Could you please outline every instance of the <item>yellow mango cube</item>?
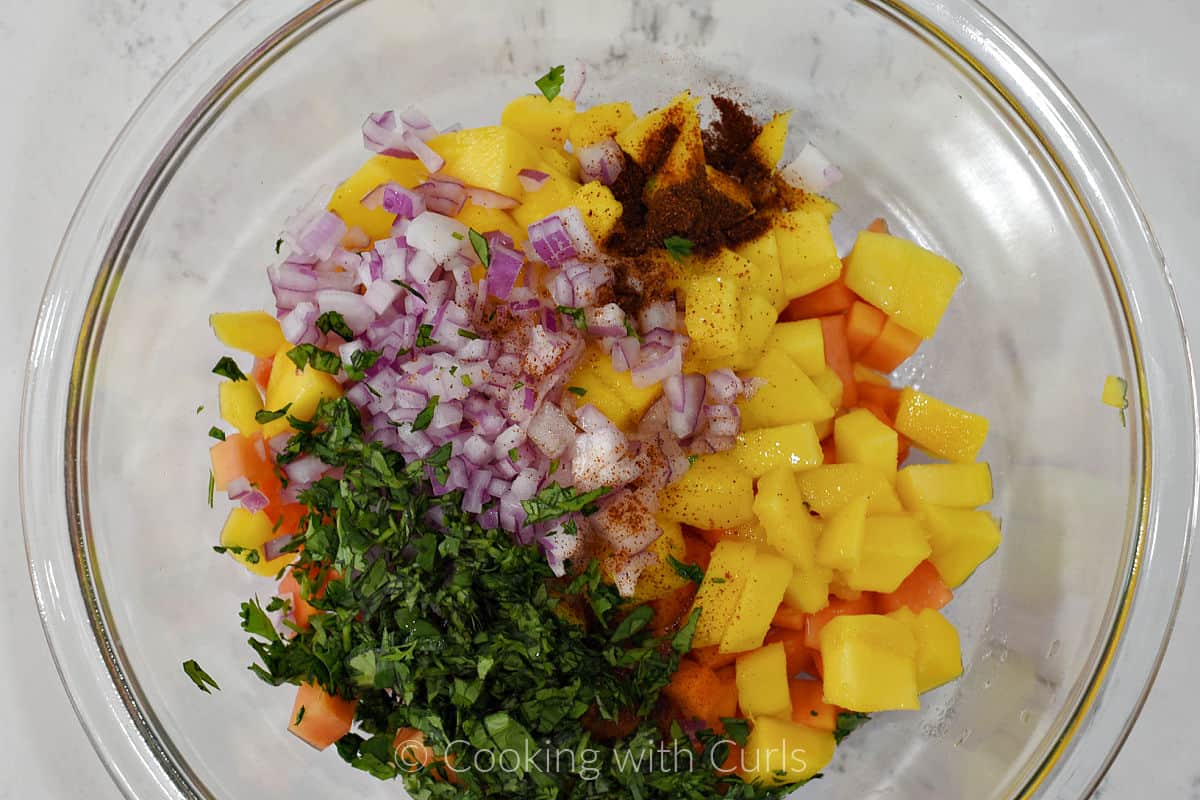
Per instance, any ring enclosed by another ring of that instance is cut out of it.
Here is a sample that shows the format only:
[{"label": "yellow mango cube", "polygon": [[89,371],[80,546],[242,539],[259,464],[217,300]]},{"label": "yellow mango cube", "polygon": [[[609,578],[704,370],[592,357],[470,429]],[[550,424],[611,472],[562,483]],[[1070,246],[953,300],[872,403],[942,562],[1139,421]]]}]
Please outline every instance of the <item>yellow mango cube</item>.
[{"label": "yellow mango cube", "polygon": [[963,671],[960,640],[957,630],[942,614],[932,609],[926,609],[915,615],[907,606],[887,615],[907,625],[914,635],[916,647],[916,676],[918,693],[923,693],[960,677]]},{"label": "yellow mango cube", "polygon": [[263,409],[262,398],[256,384],[250,380],[231,381],[227,380],[219,384],[219,407],[221,418],[246,437],[260,430],[261,426],[255,419],[255,415]]},{"label": "yellow mango cube", "polygon": [[667,517],[695,527],[707,530],[736,527],[751,522],[754,518],[754,502],[753,481],[733,458],[726,453],[700,456],[684,475],[659,492],[660,512]]},{"label": "yellow mango cube", "polygon": [[701,609],[692,643],[695,649],[719,644],[732,617],[747,583],[758,550],[753,543],[726,539],[721,541],[714,547],[704,579],[698,589],[691,610]]},{"label": "yellow mango cube", "polygon": [[744,374],[745,379],[761,379],[761,383],[751,396],[737,401],[741,411],[743,431],[807,421],[813,422],[830,419],[834,416],[834,408],[813,382],[793,360],[782,351],[768,349],[758,364]]},{"label": "yellow mango cube", "polygon": [[767,298],[756,294],[747,294],[742,296],[740,309],[741,329],[739,337],[739,349],[732,362],[733,369],[747,369],[757,364],[763,355],[766,343],[776,323],[777,313],[774,307]]},{"label": "yellow mango cube", "polygon": [[923,338],[932,337],[962,277],[960,270],[949,261],[911,242],[883,233],[862,231],[847,259],[844,279],[848,287],[864,299],[886,312],[895,322]]},{"label": "yellow mango cube", "polygon": [[861,561],[863,540],[868,508],[868,497],[862,496],[851,501],[834,514],[824,526],[818,542],[816,553],[817,563],[828,568],[844,571],[851,570],[857,567]]},{"label": "yellow mango cube", "polygon": [[895,481],[899,443],[897,432],[882,422],[869,410],[857,409],[835,419],[834,436],[838,462],[863,464],[874,467],[891,480]]},{"label": "yellow mango cube", "polygon": [[834,734],[776,717],[757,717],[754,722],[742,753],[740,773],[745,781],[769,786],[795,784],[812,778],[832,762],[836,746]]},{"label": "yellow mango cube", "polygon": [[776,324],[767,342],[767,348],[783,351],[793,359],[807,375],[811,377],[821,374],[827,369],[825,357],[823,332],[819,318],[798,321],[780,322]]},{"label": "yellow mango cube", "polygon": [[914,710],[920,708],[916,675],[916,641],[911,629],[901,621],[881,615],[842,615],[828,622],[821,630],[820,647],[824,670],[824,693],[825,701],[856,712],[872,712],[888,710]]},{"label": "yellow mango cube", "polygon": [[841,275],[842,265],[827,221],[820,213],[802,210],[788,212],[780,216],[775,222],[774,229],[778,247],[785,294],[789,299],[808,294],[833,282]]},{"label": "yellow mango cube", "polygon": [[768,545],[790,560],[800,569],[810,569],[815,566],[815,551],[817,536],[816,523],[806,511],[791,470],[785,467],[778,467],[760,476],[758,483],[758,489],[753,502],[753,511],[765,533]]},{"label": "yellow mango cube", "polygon": [[807,570],[796,569],[785,591],[784,599],[787,604],[803,612],[811,614],[816,613],[828,606],[831,583],[833,576],[832,570],[819,565]]},{"label": "yellow mango cube", "polygon": [[719,653],[743,652],[761,647],[793,574],[793,564],[787,559],[762,550],[756,553],[745,587],[733,615],[726,628],[719,646]]},{"label": "yellow mango cube", "polygon": [[568,132],[576,114],[575,102],[559,94],[550,102],[541,93],[519,96],[510,102],[501,113],[501,124],[518,132],[533,140],[549,142],[558,147],[563,146],[567,140]]},{"label": "yellow mango cube", "polygon": [[[833,408],[838,409],[843,405],[844,387],[841,379],[832,368],[827,367],[816,374],[812,376],[812,380]],[[836,429],[836,419],[834,423]]]},{"label": "yellow mango cube", "polygon": [[678,522],[665,518],[659,518],[658,522],[663,533],[646,549],[655,555],[656,561],[641,572],[636,584],[633,599],[635,603],[643,603],[664,597],[686,584],[687,580],[678,574],[670,562],[671,557],[683,562],[686,548],[681,526]]},{"label": "yellow mango cube", "polygon": [[785,651],[782,643],[777,642],[737,657],[735,678],[738,694],[738,702],[741,712],[752,719],[763,716],[791,717],[792,708],[789,690]]},{"label": "yellow mango cube", "polygon": [[1117,376],[1107,375],[1103,386],[1101,396],[1102,404],[1124,411],[1128,406],[1128,390],[1127,381]]},{"label": "yellow mango cube", "polygon": [[630,372],[618,372],[613,368],[611,358],[597,345],[593,344],[586,349],[575,371],[567,381],[567,386],[583,390],[582,400],[595,406],[619,428],[627,432],[632,431],[647,409],[662,395],[661,383],[642,388],[634,387]]},{"label": "yellow mango cube", "polygon": [[334,376],[314,369],[310,364],[300,371],[286,354],[290,348],[284,347],[275,355],[267,388],[264,406],[267,410],[278,410],[289,404],[288,414],[263,425],[262,432],[264,439],[269,439],[280,433],[292,430],[287,416],[303,420],[311,419],[322,399],[335,398],[342,396],[342,388]]},{"label": "yellow mango cube", "polygon": [[426,143],[447,161],[440,172],[470,185],[490,190],[521,201],[525,194],[518,177],[519,171],[542,163],[538,147],[530,139],[514,129],[504,126],[485,126],[440,134]]},{"label": "yellow mango cube", "polygon": [[923,561],[930,557],[932,551],[923,526],[914,516],[903,513],[871,515],[865,519],[859,564],[842,572],[846,584],[853,589],[888,593],[896,590],[908,575]]},{"label": "yellow mango cube", "polygon": [[577,152],[604,139],[613,137],[636,121],[637,116],[629,102],[615,102],[596,106],[576,114],[570,123],[568,137],[576,153]]},{"label": "yellow mango cube", "polygon": [[812,423],[802,422],[793,424],[746,431],[738,435],[736,445],[730,452],[742,467],[754,478],[758,478],[770,470],[781,468],[798,471],[819,466],[823,460],[823,453]]},{"label": "yellow mango cube", "polygon": [[328,208],[340,217],[349,228],[359,227],[373,241],[388,237],[396,216],[381,207],[370,209],[363,207],[361,200],[383,183],[394,182],[411,189],[428,178],[428,173],[419,160],[377,155],[369,159],[353,174],[337,187],[332,196]]},{"label": "yellow mango cube", "polygon": [[788,300],[783,291],[783,278],[780,265],[778,245],[773,230],[768,230],[756,238],[748,240],[738,245],[735,250],[738,255],[748,260],[754,267],[751,291],[764,296],[771,301],[777,311],[781,311],[787,306]]},{"label": "yellow mango cube", "polygon": [[753,543],[767,548],[767,540],[765,531],[756,519],[731,528],[722,529],[725,537],[732,538],[736,540]]},{"label": "yellow mango cube", "polygon": [[987,504],[993,499],[991,470],[986,461],[966,464],[923,464],[906,466],[898,471],[896,483],[897,494],[908,511],[918,511],[926,504],[959,508],[971,508]]},{"label": "yellow mango cube", "polygon": [[805,192],[801,197],[789,201],[789,206],[794,210],[802,210],[820,214],[828,223],[840,209],[836,203],[826,197],[815,193]]},{"label": "yellow mango cube", "polygon": [[578,208],[585,225],[596,242],[603,243],[620,219],[623,209],[622,204],[616,200],[611,190],[598,181],[592,181],[578,188],[571,204]]},{"label": "yellow mango cube", "polygon": [[686,282],[685,294],[686,298],[685,317],[686,332],[692,340],[688,355],[706,361],[728,361],[736,355],[740,344],[741,322],[740,305],[737,286],[731,281],[717,275],[708,275],[691,279]]},{"label": "yellow mango cube", "polygon": [[[692,96],[689,91],[683,91],[665,106],[650,112],[621,130],[615,137],[619,146],[640,165],[645,166],[648,158],[660,155],[654,151],[658,132],[669,124],[680,131],[676,144],[684,141],[686,149],[695,146],[690,140],[695,132],[695,136],[699,137],[699,118],[696,107],[700,99]],[[703,163],[702,142],[699,163]],[[672,161],[670,154],[665,161]],[[679,167],[678,163],[670,167]],[[665,162],[663,168],[669,167]]]},{"label": "yellow mango cube", "polygon": [[906,387],[901,392],[895,423],[895,430],[912,440],[917,446],[934,456],[950,461],[961,462],[973,462],[986,439],[989,426],[987,418],[958,408],[929,395]]},{"label": "yellow mango cube", "polygon": [[998,549],[1001,539],[1000,525],[994,517],[986,512],[924,505],[920,518],[926,528],[932,552],[929,558],[948,587],[954,588],[962,584],[978,566],[988,559]]},{"label": "yellow mango cube", "polygon": [[486,233],[494,230],[499,231],[509,236],[518,246],[527,238],[525,228],[517,224],[509,213],[500,209],[482,207],[468,201],[455,218],[464,225],[480,233]]},{"label": "yellow mango cube", "polygon": [[775,115],[770,121],[763,126],[759,134],[750,145],[750,152],[758,162],[769,168],[774,169],[782,158],[787,137],[789,120],[792,112],[786,111]]},{"label": "yellow mango cube", "polygon": [[848,503],[862,496],[868,496],[868,513],[891,513],[904,511],[893,486],[879,470],[860,464],[828,464],[799,473],[796,477],[798,487],[805,503],[823,518],[828,519]]},{"label": "yellow mango cube", "polygon": [[261,311],[215,313],[209,316],[209,322],[217,338],[225,345],[237,350],[250,353],[260,358],[270,358],[282,347],[287,344],[278,322],[274,316]]},{"label": "yellow mango cube", "polygon": [[266,577],[273,577],[296,558],[294,553],[285,554],[270,560],[266,560],[263,545],[275,538],[278,534],[271,519],[262,511],[252,513],[241,507],[235,507],[230,513],[222,529],[220,537],[220,545],[227,549],[230,556],[241,563],[252,573]]},{"label": "yellow mango cube", "polygon": [[547,170],[550,177],[535,191],[525,193],[521,204],[511,210],[511,215],[517,224],[526,229],[532,224],[573,204],[580,187],[579,183],[562,172]]}]

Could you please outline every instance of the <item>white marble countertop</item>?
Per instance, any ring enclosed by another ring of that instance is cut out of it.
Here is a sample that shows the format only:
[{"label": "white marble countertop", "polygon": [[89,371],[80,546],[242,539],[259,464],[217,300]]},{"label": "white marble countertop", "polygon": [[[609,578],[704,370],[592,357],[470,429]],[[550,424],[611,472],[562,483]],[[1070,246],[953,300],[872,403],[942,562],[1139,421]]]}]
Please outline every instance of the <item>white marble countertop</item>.
[{"label": "white marble countertop", "polygon": [[[0,463],[0,506],[9,509],[0,522],[11,556],[0,563],[0,709],[4,709],[0,753],[0,800],[82,797],[95,800],[119,797],[79,726],[58,679],[43,638],[24,565],[17,512],[16,453],[18,411],[24,356],[44,280],[66,222],[94,169],[135,106],[179,54],[234,3],[230,0],[9,0],[0,18],[0,176],[5,190],[0,197],[0,238],[10,248],[0,290],[0,318],[6,319],[14,354],[0,365],[0,446],[7,455]],[[1200,270],[1197,266],[1196,192],[1200,191],[1200,105],[1194,83],[1200,60],[1193,34],[1200,29],[1200,4],[1195,0],[1058,0],[989,0],[989,5],[1036,48],[1078,96],[1121,157],[1167,255],[1191,331],[1200,331]],[[1200,723],[1194,713],[1194,665],[1200,658],[1200,576],[1191,580],[1167,659],[1146,708],[1097,797],[1200,798],[1200,766],[1191,747],[1200,737]]]}]

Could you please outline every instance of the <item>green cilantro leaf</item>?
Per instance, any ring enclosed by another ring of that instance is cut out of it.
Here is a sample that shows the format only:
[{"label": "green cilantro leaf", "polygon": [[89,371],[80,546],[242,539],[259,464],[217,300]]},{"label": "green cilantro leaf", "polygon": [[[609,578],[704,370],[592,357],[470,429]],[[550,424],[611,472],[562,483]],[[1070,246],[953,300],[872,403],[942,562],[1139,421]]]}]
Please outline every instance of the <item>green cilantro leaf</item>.
[{"label": "green cilantro leaf", "polygon": [[398,279],[393,279],[392,283],[403,288],[423,302],[426,302],[426,298],[423,294],[407,283]]},{"label": "green cilantro leaf", "polygon": [[429,347],[438,344],[438,341],[431,338],[431,334],[434,327],[430,324],[423,324],[418,327],[418,332],[415,343],[415,347]]},{"label": "green cilantro leaf", "polygon": [[508,450],[507,454],[511,462],[516,463],[519,459],[519,450],[515,447]]},{"label": "green cilantro leaf", "polygon": [[260,637],[269,641],[278,641],[280,637],[269,617],[260,604],[257,598],[241,603],[241,617],[243,630],[252,635]]},{"label": "green cilantro leaf", "polygon": [[306,365],[311,365],[313,369],[335,375],[342,367],[341,359],[338,354],[318,348],[310,343],[296,346],[287,352],[288,358],[296,365],[297,369],[303,370]]},{"label": "green cilantro leaf", "polygon": [[199,689],[206,693],[212,694],[209,687],[220,690],[219,686],[213,678],[193,659],[189,659],[182,663],[183,671]]},{"label": "green cilantro leaf", "polygon": [[316,322],[316,327],[323,333],[327,334],[331,332],[335,333],[347,342],[354,338],[354,334],[345,321],[343,315],[335,311],[327,311],[320,315]]},{"label": "green cilantro leaf", "polygon": [[[382,355],[382,351],[368,350],[357,350],[351,356],[350,364],[345,366],[347,375],[351,380],[360,381],[364,380],[366,371],[373,367]],[[378,396],[378,392],[368,385],[368,389]]]},{"label": "green cilantro leaf", "polygon": [[427,429],[431,423],[436,409],[439,403],[439,395],[433,395],[429,399],[425,407],[418,413],[411,426],[412,431],[419,431]]},{"label": "green cilantro leaf", "polygon": [[839,743],[865,723],[870,720],[870,715],[857,712],[842,712],[837,715],[834,735],[835,741]]},{"label": "green cilantro leaf", "polygon": [[277,238],[274,249],[276,254],[280,254],[282,245],[284,241],[283,238]]},{"label": "green cilantro leaf", "polygon": [[209,476],[207,494],[208,506],[213,509],[214,503],[215,477],[210,468],[209,472]]},{"label": "green cilantro leaf", "polygon": [[217,440],[224,441],[226,440],[226,435],[223,430],[215,426],[211,427],[208,433],[209,437]]},{"label": "green cilantro leaf", "polygon": [[585,309],[559,305],[557,309],[558,312],[572,319],[576,328],[581,331],[586,333],[588,329],[586,318],[586,314]]},{"label": "green cilantro leaf", "polygon": [[225,356],[220,358],[212,370],[213,373],[231,380],[236,381],[247,380],[246,376],[231,357]]},{"label": "green cilantro leaf", "polygon": [[570,513],[582,513],[586,515],[593,513],[597,510],[596,501],[611,491],[609,487],[601,487],[585,493],[578,493],[575,489],[553,484],[544,488],[532,498],[521,501],[527,516],[526,523],[532,524],[558,518]]},{"label": "green cilantro leaf", "polygon": [[455,231],[450,234],[453,238],[460,241],[464,239],[463,233]]},{"label": "green cilantro leaf", "polygon": [[469,330],[460,328],[457,332],[460,337],[465,338],[469,340],[476,340],[480,339],[479,334]]},{"label": "green cilantro leaf", "polygon": [[690,256],[694,247],[694,242],[681,236],[674,235],[664,239],[663,244],[671,258],[678,262],[682,262],[684,258]]},{"label": "green cilantro leaf", "polygon": [[582,397],[586,395],[588,390],[584,389],[586,388],[575,386],[568,387],[568,391],[577,396]]},{"label": "green cilantro leaf", "polygon": [[737,744],[744,747],[748,739],[749,733],[749,724],[746,719],[738,718],[728,718],[722,717],[721,721],[724,726],[726,735]]},{"label": "green cilantro leaf", "polygon": [[473,380],[469,374],[464,373],[460,377],[463,386],[467,387],[471,387],[473,384]]},{"label": "green cilantro leaf", "polygon": [[257,423],[264,425],[286,416],[292,404],[289,403],[277,410],[268,410],[264,409],[256,412],[254,418]]},{"label": "green cilantro leaf", "polygon": [[535,84],[544,97],[549,101],[553,101],[560,93],[563,85],[565,72],[565,65],[558,65],[550,68],[548,72],[536,80]]},{"label": "green cilantro leaf", "polygon": [[675,558],[674,556],[668,555],[668,562],[677,575],[698,585],[703,581],[704,575],[704,571],[698,564],[692,563],[684,563]]},{"label": "green cilantro leaf", "polygon": [[481,234],[472,228],[468,230],[468,235],[473,249],[482,265],[486,268],[490,267],[491,256],[489,243]]}]

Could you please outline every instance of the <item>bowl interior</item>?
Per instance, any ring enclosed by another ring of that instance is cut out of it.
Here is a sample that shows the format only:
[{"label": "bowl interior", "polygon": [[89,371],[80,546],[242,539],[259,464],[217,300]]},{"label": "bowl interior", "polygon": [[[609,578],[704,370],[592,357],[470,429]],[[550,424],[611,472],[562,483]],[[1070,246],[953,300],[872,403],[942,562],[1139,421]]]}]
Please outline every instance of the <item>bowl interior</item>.
[{"label": "bowl interior", "polygon": [[[105,622],[120,667],[142,710],[195,793],[234,800],[263,797],[395,797],[399,788],[349,769],[331,752],[315,754],[285,732],[293,693],[264,685],[245,669],[252,656],[237,625],[237,605],[249,595],[270,596],[273,587],[210,552],[226,510],[206,503],[205,431],[219,421],[211,366],[223,352],[206,325],[212,311],[272,307],[264,272],[285,217],[319,191],[324,192],[365,158],[357,130],[366,112],[416,103],[440,124],[487,125],[548,66],[578,57],[593,65],[582,102],[629,99],[643,112],[679,91],[736,93],[758,113],[794,109],[791,152],[811,139],[841,166],[847,178],[830,193],[842,208],[834,227],[842,248],[875,216],[961,265],[966,278],[939,331],[899,378],[991,418],[991,436],[982,456],[992,464],[1005,540],[998,554],[963,587],[948,612],[961,631],[966,676],[924,698],[923,711],[882,715],[846,742],[824,779],[803,790],[811,798],[1015,797],[1067,730],[1107,646],[1131,569],[1141,483],[1139,418],[1101,405],[1098,394],[1105,375],[1134,375],[1130,336],[1107,263],[1054,162],[1003,99],[936,41],[873,2],[809,0],[804,11],[721,0],[703,4],[523,3],[516,9],[476,0],[456,4],[452,32],[442,3],[375,0],[328,12],[270,52],[200,124],[162,174],[116,262],[119,276],[107,289],[97,355],[86,366],[90,379],[80,456],[84,524]],[[179,669],[187,658],[197,658],[223,687],[211,697],[198,692]]]}]

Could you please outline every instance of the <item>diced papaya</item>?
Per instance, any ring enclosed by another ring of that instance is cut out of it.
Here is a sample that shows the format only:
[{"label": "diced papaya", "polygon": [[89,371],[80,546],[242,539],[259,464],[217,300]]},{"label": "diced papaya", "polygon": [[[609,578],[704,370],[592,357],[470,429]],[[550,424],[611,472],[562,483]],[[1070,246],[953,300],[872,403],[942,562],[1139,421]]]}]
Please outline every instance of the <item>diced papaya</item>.
[{"label": "diced papaya", "polygon": [[714,671],[688,658],[680,660],[678,669],[662,692],[674,704],[685,718],[702,720],[710,726],[719,726],[721,717],[731,717],[736,714],[737,706],[736,688],[723,682]]},{"label": "diced papaya", "polygon": [[549,101],[541,93],[519,96],[510,102],[501,113],[501,124],[519,132],[533,140],[550,142],[557,147],[563,146],[576,113],[575,104],[572,100],[560,95]]},{"label": "diced papaya", "polygon": [[833,734],[793,722],[788,718],[761,717],[756,718],[741,757],[742,768],[740,772],[745,781],[770,786],[793,784],[811,779],[831,762],[836,745]]},{"label": "diced papaya", "polygon": [[240,434],[233,434],[209,448],[215,490],[225,491],[231,481],[243,477],[254,487],[258,488],[270,497],[278,495],[281,487],[261,435],[244,436]]},{"label": "diced papaya", "polygon": [[846,326],[848,346],[851,358],[859,361],[861,355],[879,336],[883,330],[888,320],[887,315],[870,304],[860,301],[854,301],[846,314]]},{"label": "diced papaya", "polygon": [[807,421],[789,425],[761,428],[744,432],[738,435],[737,442],[731,453],[738,462],[752,477],[757,478],[774,469],[782,467],[793,471],[797,471],[818,466],[822,463],[821,447],[812,424]]},{"label": "diced papaya", "polygon": [[614,138],[617,133],[631,125],[638,118],[629,102],[613,102],[592,107],[575,115],[570,124],[568,136],[576,154],[582,149],[608,138]]},{"label": "diced papaya", "polygon": [[836,315],[821,318],[825,360],[829,368],[837,374],[843,385],[842,405],[853,408],[857,403],[857,387],[853,374],[853,365],[846,336],[846,324],[844,315]]},{"label": "diced papaya", "polygon": [[721,653],[718,645],[711,645],[703,648],[695,648],[689,652],[688,657],[694,659],[698,663],[716,672],[735,663],[739,653]]},{"label": "diced papaya", "polygon": [[791,358],[781,351],[768,349],[758,364],[746,372],[746,379],[761,379],[761,383],[750,397],[738,399],[743,430],[785,425],[800,422],[832,419],[835,410],[813,382]]},{"label": "diced papaya", "polygon": [[788,212],[778,217],[774,226],[779,252],[785,295],[790,298],[803,296],[832,283],[841,275],[842,267],[827,220],[819,213],[801,210]]},{"label": "diced papaya", "polygon": [[697,564],[703,570],[707,571],[709,566],[712,552],[714,545],[709,544],[692,532],[685,532],[684,536],[685,544],[685,555],[683,561],[689,564]]},{"label": "diced papaya", "polygon": [[836,729],[838,707],[824,701],[824,690],[821,682],[809,679],[792,679],[789,685],[789,691],[792,703],[792,721],[812,728],[831,732]]},{"label": "diced papaya", "polygon": [[966,464],[925,464],[906,466],[898,472],[896,483],[897,492],[906,509],[910,511],[918,511],[927,504],[957,508],[971,508],[987,504],[993,499],[992,479],[989,465],[985,461]]},{"label": "diced papaya", "polygon": [[279,348],[287,344],[277,320],[271,315],[261,311],[216,313],[209,316],[209,323],[219,341],[232,348],[252,354],[258,358],[271,358]]},{"label": "diced papaya", "polygon": [[784,647],[788,676],[792,677],[805,673],[811,674],[812,668],[812,651],[806,646],[804,630],[792,630],[776,627],[769,631],[764,640],[764,644],[780,643]]},{"label": "diced papaya", "polygon": [[895,429],[930,454],[949,461],[964,462],[973,461],[986,440],[989,424],[987,418],[955,407],[932,396],[906,387],[901,391],[899,408],[895,418]]},{"label": "diced papaya", "polygon": [[786,320],[804,320],[847,312],[858,298],[846,285],[840,276],[838,279],[815,291],[789,301],[787,307],[781,317]]},{"label": "diced papaya", "polygon": [[278,596],[287,599],[290,603],[291,615],[297,626],[302,630],[308,630],[312,616],[321,612],[312,605],[304,595],[300,584],[294,574],[294,570],[289,569],[280,584],[278,590]]},{"label": "diced papaya", "polygon": [[692,642],[693,647],[698,648],[719,644],[734,612],[748,579],[757,551],[753,544],[731,540],[721,541],[714,549],[704,578],[694,600],[693,609],[701,609],[701,613]]},{"label": "diced papaya", "polygon": [[687,615],[693,604],[696,591],[696,585],[689,581],[683,585],[668,593],[649,602],[654,614],[649,627],[656,635],[661,636],[675,632],[686,620]]},{"label": "diced papaya", "polygon": [[932,553],[929,558],[941,576],[950,587],[957,587],[967,579],[974,570],[995,552],[1001,541],[1000,526],[994,517],[986,512],[957,509],[926,505],[922,510],[920,517],[928,533]]},{"label": "diced papaya", "polygon": [[886,614],[905,607],[917,614],[926,609],[940,610],[953,599],[953,593],[946,585],[934,565],[928,561],[922,561],[893,592],[880,594],[877,601],[880,612]]},{"label": "diced papaya", "polygon": [[778,628],[794,631],[804,631],[807,626],[808,614],[790,605],[785,602],[778,607],[772,620],[772,625]]},{"label": "diced papaya", "polygon": [[862,231],[846,261],[845,278],[847,286],[857,294],[886,313],[899,324],[920,337],[932,337],[949,302],[962,277],[959,269],[949,261],[911,242],[885,234]]},{"label": "diced papaya", "polygon": [[846,583],[852,588],[886,593],[895,591],[916,566],[931,555],[931,549],[921,524],[911,514],[881,514],[868,516],[865,523],[860,561],[857,566],[843,573]]},{"label": "diced papaya", "polygon": [[791,717],[791,705],[788,687],[787,658],[782,643],[777,642],[739,656],[736,662],[736,683],[738,695],[738,704],[742,712],[749,717],[770,716]]},{"label": "diced papaya", "polygon": [[920,707],[918,696],[915,635],[906,623],[881,615],[870,614],[838,617],[830,621],[821,632],[821,653],[824,676],[824,699],[843,708],[860,712],[871,712],[887,710],[914,710]]},{"label": "diced papaya", "polygon": [[893,423],[899,407],[900,397],[900,390],[887,385],[870,382],[858,381],[856,385],[860,405],[876,405],[885,412],[889,425]]},{"label": "diced papaya", "polygon": [[864,365],[882,372],[891,372],[916,352],[922,341],[921,337],[907,330],[893,320],[888,318],[879,334],[861,353],[858,358]]},{"label": "diced papaya", "polygon": [[347,734],[353,725],[356,706],[356,701],[347,700],[328,693],[318,686],[305,683],[298,687],[288,731],[318,750],[323,750]]}]

